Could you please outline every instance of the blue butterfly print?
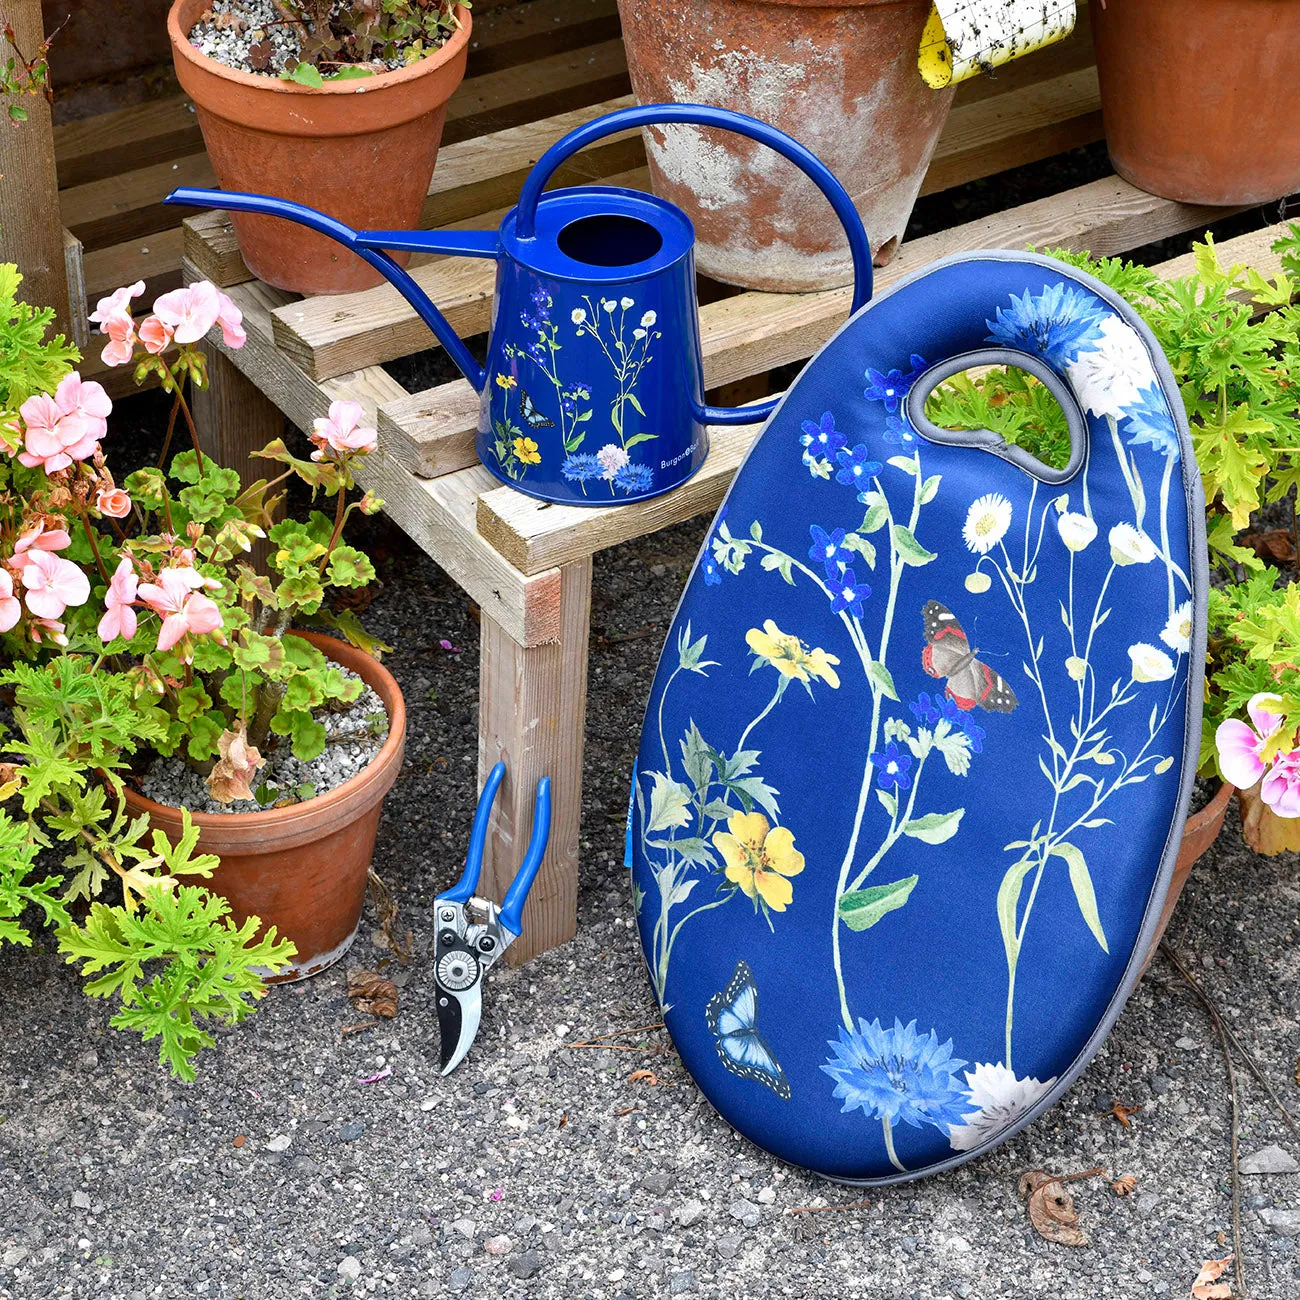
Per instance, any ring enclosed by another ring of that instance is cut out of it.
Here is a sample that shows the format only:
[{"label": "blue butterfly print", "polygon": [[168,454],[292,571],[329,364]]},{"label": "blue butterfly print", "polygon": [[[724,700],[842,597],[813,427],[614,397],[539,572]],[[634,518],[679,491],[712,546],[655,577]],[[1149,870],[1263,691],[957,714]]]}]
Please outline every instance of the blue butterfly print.
[{"label": "blue butterfly print", "polygon": [[523,419],[532,429],[549,428],[554,427],[554,422],[538,410],[531,397],[521,386],[520,391],[520,406]]},{"label": "blue butterfly print", "polygon": [[733,976],[726,989],[714,995],[707,1006],[705,1014],[707,1023],[715,1038],[715,1045],[720,1061],[730,1072],[768,1087],[782,1099],[788,1101],[791,1095],[790,1085],[780,1065],[756,1027],[758,991],[749,967],[743,959],[737,963]]}]

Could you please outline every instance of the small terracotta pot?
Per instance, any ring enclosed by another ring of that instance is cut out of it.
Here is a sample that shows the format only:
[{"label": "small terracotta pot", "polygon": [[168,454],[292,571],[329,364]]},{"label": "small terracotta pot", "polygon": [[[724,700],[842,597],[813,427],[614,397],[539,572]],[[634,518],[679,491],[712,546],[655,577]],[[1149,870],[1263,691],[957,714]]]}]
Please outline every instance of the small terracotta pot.
[{"label": "small terracotta pot", "polygon": [[1182,891],[1189,879],[1192,868],[1216,840],[1222,829],[1231,797],[1237,792],[1234,786],[1224,783],[1211,801],[1187,819],[1178,854],[1155,934],[1148,949],[1143,968],[1144,973],[1154,957]]},{"label": "small terracotta pot", "polygon": [[[889,262],[899,244],[955,92],[928,88],[917,67],[918,49],[932,0],[618,0],[633,89],[641,103],[681,101],[717,105],[759,118],[795,137],[831,168],[853,198],[869,233],[877,266]],[[698,269],[726,283],[773,291],[810,291],[845,285],[853,278],[848,246],[838,221],[820,191],[799,170],[761,145],[725,132],[675,125],[645,130],[653,190],[685,209],[696,227]]]},{"label": "small terracotta pot", "polygon": [[[342,785],[318,797],[285,808],[234,814],[191,814],[200,832],[197,851],[218,854],[222,864],[203,885],[227,899],[238,922],[255,915],[297,946],[296,963],[268,982],[292,982],[318,973],[340,959],[352,944],[360,919],[383,799],[401,772],[406,724],[404,701],[395,678],[371,656],[335,638],[296,632],[320,648],[328,658],[359,675],[382,699],[390,721],[387,739],[367,767]],[[127,787],[125,800],[132,815],[147,813],[152,825],[176,842],[183,826],[180,810],[154,801]]]},{"label": "small terracotta pot", "polygon": [[1261,798],[1261,782],[1256,782],[1253,786],[1239,791],[1238,803],[1243,839],[1252,850],[1266,856],[1275,856],[1281,853],[1300,851],[1300,818],[1279,817]]},{"label": "small terracotta pot", "polygon": [[[310,88],[277,78],[239,72],[197,52],[187,35],[210,0],[175,0],[167,20],[177,78],[194,102],[208,155],[222,189],[268,194],[313,206],[357,229],[409,229],[418,228],[444,125],[447,101],[463,79],[471,25],[468,10],[458,9],[461,25],[441,50],[397,71]],[[255,276],[280,288],[304,294],[351,292],[380,284],[382,276],[329,238],[280,219],[243,214],[231,216],[244,260]],[[403,266],[410,255],[396,254]]]},{"label": "small terracotta pot", "polygon": [[1294,0],[1107,0],[1090,5],[1108,150],[1116,171],[1136,186],[1167,199],[1211,205],[1245,205],[1282,197],[1300,188],[1300,116],[1295,107],[1295,52],[1300,43],[1300,5]]}]

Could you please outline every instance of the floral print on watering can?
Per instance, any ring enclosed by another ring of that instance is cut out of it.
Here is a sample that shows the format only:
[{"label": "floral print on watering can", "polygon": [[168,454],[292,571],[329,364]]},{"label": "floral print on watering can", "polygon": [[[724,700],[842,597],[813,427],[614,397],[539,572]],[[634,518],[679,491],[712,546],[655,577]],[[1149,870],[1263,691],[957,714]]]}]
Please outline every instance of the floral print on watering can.
[{"label": "floral print on watering can", "polygon": [[[842,1181],[882,1183],[951,1167],[1003,1141],[1057,1099],[1100,1045],[1136,980],[1174,859],[1197,761],[1206,582],[1201,491],[1177,389],[1155,342],[1127,305],[1086,274],[1031,254],[981,253],[935,264],[862,309],[805,369],[751,451],[709,532],[671,629],[651,693],[634,779],[628,838],[637,919],[649,976],[682,1060],[727,1122],[772,1153]],[[925,419],[924,396],[947,375],[999,361],[1033,372],[1061,402],[1071,429],[1071,463],[1052,470],[988,432],[944,432]]]}]

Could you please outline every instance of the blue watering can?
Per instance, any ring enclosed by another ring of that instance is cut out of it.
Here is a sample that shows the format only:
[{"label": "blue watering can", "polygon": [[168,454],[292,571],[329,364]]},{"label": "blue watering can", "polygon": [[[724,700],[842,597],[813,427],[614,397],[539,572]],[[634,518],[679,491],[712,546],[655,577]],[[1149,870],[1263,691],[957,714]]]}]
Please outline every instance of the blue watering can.
[{"label": "blue watering can", "polygon": [[[661,495],[692,477],[708,453],[707,424],[755,424],[770,415],[779,398],[739,409],[706,406],[695,280],[693,226],[679,207],[645,192],[589,185],[542,193],[556,169],[579,150],[611,134],[653,124],[684,123],[733,131],[769,146],[808,174],[826,195],[847,232],[855,270],[854,312],[872,296],[872,270],[869,240],[849,194],[819,158],[792,138],[755,118],[708,106],[671,103],[620,110],[576,129],[548,149],[525,180],[518,203],[496,231],[355,231],[319,211],[269,196],[178,187],[165,202],[285,217],[336,240],[379,270],[407,299],[482,397],[477,446],[482,463],[499,479],[526,494],[553,503],[604,506]],[[435,305],[384,249],[493,258],[499,267],[486,370],[479,365]]]}]

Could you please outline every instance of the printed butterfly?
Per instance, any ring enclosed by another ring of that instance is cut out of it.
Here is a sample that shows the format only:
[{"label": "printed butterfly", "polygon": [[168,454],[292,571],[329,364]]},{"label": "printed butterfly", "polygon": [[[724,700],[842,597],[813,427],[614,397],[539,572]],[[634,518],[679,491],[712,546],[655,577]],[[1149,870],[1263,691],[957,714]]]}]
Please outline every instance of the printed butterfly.
[{"label": "printed butterfly", "polygon": [[758,991],[747,963],[742,959],[737,964],[733,976],[726,989],[714,995],[706,1007],[706,1021],[715,1038],[715,1046],[721,1063],[732,1073],[767,1086],[783,1100],[790,1100],[790,1086],[780,1065],[756,1028]]},{"label": "printed butterfly", "polygon": [[520,409],[523,418],[531,429],[554,428],[554,422],[539,411],[529,395],[521,386],[520,390]]},{"label": "printed butterfly", "polygon": [[946,679],[946,693],[962,711],[969,711],[978,706],[992,712],[1011,713],[1017,706],[1017,698],[1004,678],[976,657],[958,620],[945,606],[936,601],[929,601],[922,610],[926,645],[922,653],[922,666],[930,676]]}]

